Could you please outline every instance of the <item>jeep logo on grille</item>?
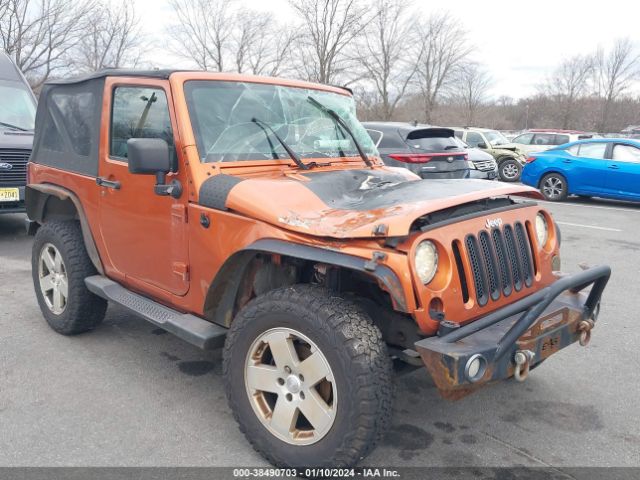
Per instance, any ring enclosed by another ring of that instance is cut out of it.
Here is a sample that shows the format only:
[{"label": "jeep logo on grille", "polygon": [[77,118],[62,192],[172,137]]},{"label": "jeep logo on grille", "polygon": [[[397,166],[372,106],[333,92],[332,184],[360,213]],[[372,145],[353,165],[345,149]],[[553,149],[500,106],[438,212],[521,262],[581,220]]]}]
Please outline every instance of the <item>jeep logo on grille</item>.
[{"label": "jeep logo on grille", "polygon": [[4,163],[0,163],[0,170],[12,170],[13,167],[12,164],[2,162]]},{"label": "jeep logo on grille", "polygon": [[485,224],[487,229],[500,228],[503,224],[503,220],[500,218],[497,218],[493,219],[487,219]]}]

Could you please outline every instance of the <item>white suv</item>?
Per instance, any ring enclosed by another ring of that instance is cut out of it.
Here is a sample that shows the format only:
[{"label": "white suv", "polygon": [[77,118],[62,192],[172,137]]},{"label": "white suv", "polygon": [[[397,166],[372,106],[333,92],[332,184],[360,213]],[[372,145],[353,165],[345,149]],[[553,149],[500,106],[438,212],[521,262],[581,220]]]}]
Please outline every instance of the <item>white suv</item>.
[{"label": "white suv", "polygon": [[561,145],[579,140],[593,138],[597,138],[597,135],[580,131],[568,130],[536,129],[532,129],[515,137],[511,142],[517,145],[528,154],[546,150],[554,146]]}]

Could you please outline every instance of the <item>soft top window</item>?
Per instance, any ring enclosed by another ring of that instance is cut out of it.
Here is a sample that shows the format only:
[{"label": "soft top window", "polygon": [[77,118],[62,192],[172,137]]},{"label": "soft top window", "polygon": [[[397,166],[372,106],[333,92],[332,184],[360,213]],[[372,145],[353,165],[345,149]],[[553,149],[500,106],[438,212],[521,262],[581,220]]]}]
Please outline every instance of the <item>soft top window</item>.
[{"label": "soft top window", "polygon": [[98,170],[98,152],[101,128],[100,121],[104,83],[104,79],[94,79],[71,84],[45,84],[40,96],[36,114],[34,146],[31,158],[32,162],[50,166],[87,175],[97,176]]}]

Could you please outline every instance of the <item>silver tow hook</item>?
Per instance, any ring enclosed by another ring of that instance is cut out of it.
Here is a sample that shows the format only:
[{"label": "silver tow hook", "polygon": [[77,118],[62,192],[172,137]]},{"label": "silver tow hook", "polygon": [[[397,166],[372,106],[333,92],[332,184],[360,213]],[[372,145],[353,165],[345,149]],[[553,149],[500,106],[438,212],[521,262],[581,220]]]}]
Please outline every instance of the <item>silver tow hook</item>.
[{"label": "silver tow hook", "polygon": [[516,365],[514,372],[514,377],[517,381],[521,382],[525,381],[528,376],[530,370],[530,366],[533,359],[535,355],[533,351],[527,350],[517,350],[514,356],[514,360]]}]

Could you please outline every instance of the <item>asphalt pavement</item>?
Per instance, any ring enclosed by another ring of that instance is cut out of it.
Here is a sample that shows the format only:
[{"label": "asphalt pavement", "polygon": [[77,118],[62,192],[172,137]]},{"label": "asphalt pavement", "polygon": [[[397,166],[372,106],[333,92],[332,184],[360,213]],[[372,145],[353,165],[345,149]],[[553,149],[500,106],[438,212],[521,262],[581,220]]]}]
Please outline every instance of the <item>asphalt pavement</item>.
[{"label": "asphalt pavement", "polygon": [[[54,333],[42,318],[33,292],[30,263],[32,238],[25,236],[22,215],[1,215],[0,220],[0,466],[266,466],[264,460],[254,452],[236,426],[226,402],[221,375],[221,351],[204,352],[111,305],[104,323],[91,333],[68,338]],[[603,300],[601,313],[589,347],[572,346],[547,360],[523,383],[508,381],[484,389],[458,402],[440,399],[426,371],[419,370],[397,379],[394,421],[382,445],[364,462],[371,466],[550,466],[558,468],[577,466],[640,466],[640,287],[640,204],[574,199],[564,204],[546,204],[563,230],[562,262],[564,271],[577,272],[579,262],[611,265],[613,274]]]}]

